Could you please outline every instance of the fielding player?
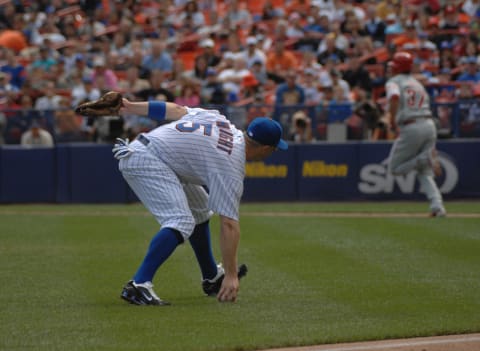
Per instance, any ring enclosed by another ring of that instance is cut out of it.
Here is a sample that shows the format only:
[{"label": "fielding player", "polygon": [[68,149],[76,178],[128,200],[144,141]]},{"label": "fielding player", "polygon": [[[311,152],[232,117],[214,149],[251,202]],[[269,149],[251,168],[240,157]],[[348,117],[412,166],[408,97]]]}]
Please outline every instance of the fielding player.
[{"label": "fielding player", "polygon": [[389,162],[389,167],[392,174],[401,175],[408,173],[412,170],[416,170],[419,183],[430,203],[430,216],[435,217],[444,217],[446,213],[443,203],[442,196],[432,175],[440,175],[441,169],[437,158],[435,146],[437,134],[430,107],[429,96],[422,84],[410,74],[412,69],[413,61],[412,55],[407,52],[397,52],[390,63],[394,76],[387,81],[386,90],[390,120],[390,125],[398,134],[390,153]]},{"label": "fielding player", "polygon": [[[147,133],[141,134],[132,142],[120,140],[113,148],[114,155],[119,161],[119,168],[123,176],[138,197],[161,225],[160,231],[153,237],[143,261],[132,279],[124,286],[121,296],[124,300],[137,305],[165,305],[169,303],[159,298],[153,290],[152,281],[157,270],[175,250],[178,245],[188,240],[192,246],[201,269],[203,279],[202,286],[207,295],[216,295],[220,302],[236,301],[239,284],[237,266],[237,254],[240,233],[239,218],[239,202],[242,194],[246,160],[262,160],[278,149],[286,150],[288,146],[282,138],[282,129],[279,123],[268,118],[260,117],[253,120],[245,133],[238,130],[219,111],[184,107],[176,104],[157,101],[143,102],[132,102],[124,98],[120,114],[144,115],[157,120],[170,120],[174,122],[163,125]],[[220,217],[220,244],[223,266],[217,265],[212,253],[210,241],[209,219],[214,212]]]}]

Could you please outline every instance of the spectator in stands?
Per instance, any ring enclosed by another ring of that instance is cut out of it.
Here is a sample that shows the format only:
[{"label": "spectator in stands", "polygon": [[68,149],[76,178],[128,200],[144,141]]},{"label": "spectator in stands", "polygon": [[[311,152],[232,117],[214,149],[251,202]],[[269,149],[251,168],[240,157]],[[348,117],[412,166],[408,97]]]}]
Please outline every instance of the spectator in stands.
[{"label": "spectator in stands", "polygon": [[237,0],[231,0],[227,3],[227,7],[225,16],[228,20],[232,27],[233,28],[240,28],[247,29],[251,26],[252,22],[252,17],[250,13],[245,9],[240,7],[240,2]]},{"label": "spectator in stands", "polygon": [[76,116],[74,111],[71,107],[71,103],[67,97],[62,97],[59,103],[59,106],[54,115],[55,123],[55,133],[57,142],[66,142],[83,141],[84,139],[81,134],[79,121]]},{"label": "spectator in stands", "polygon": [[45,129],[41,128],[40,124],[37,120],[33,120],[31,124],[30,128],[21,135],[21,145],[27,147],[53,147],[54,145],[53,138],[51,134]]},{"label": "spectator in stands", "polygon": [[222,45],[222,51],[225,53],[229,53],[233,54],[235,58],[238,56],[242,56],[243,54],[244,47],[242,42],[240,38],[239,32],[238,32],[234,30],[230,30],[226,38],[226,45]]},{"label": "spectator in stands", "polygon": [[417,31],[415,25],[412,21],[408,20],[404,25],[404,31],[393,39],[392,41],[395,46],[403,50],[410,50],[419,47],[419,39]]},{"label": "spectator in stands", "polygon": [[265,1],[263,6],[262,9],[261,19],[264,21],[268,21],[276,19],[280,17],[285,14],[281,8],[276,8],[272,2],[271,0],[266,0],[268,1]]},{"label": "spectator in stands", "polygon": [[188,73],[189,78],[201,81],[205,79],[207,70],[209,67],[205,56],[200,55],[195,57],[193,70],[189,72]]},{"label": "spectator in stands", "polygon": [[266,24],[262,23],[258,23],[255,28],[257,28],[257,32],[251,34],[255,34],[255,36],[258,42],[257,47],[261,49],[265,53],[269,52],[272,47],[273,43],[273,39],[270,37],[269,32],[269,28]]},{"label": "spectator in stands", "polygon": [[82,79],[77,79],[77,84],[73,87],[71,95],[72,99],[72,107],[76,107],[81,103],[87,101],[93,101],[100,98],[101,94],[100,90],[94,86],[92,78],[86,77]]},{"label": "spectator in stands", "polygon": [[463,73],[458,76],[457,81],[462,82],[466,82],[479,83],[480,81],[480,72],[478,66],[479,66],[477,62],[478,60],[477,58],[473,56],[474,57],[467,57],[463,59],[464,66]]},{"label": "spectator in stands", "polygon": [[175,60],[173,64],[173,68],[171,72],[162,72],[162,76],[163,76],[165,81],[163,84],[165,88],[175,87],[177,81],[182,80],[187,76],[193,72],[186,71],[185,66],[183,60]]},{"label": "spectator in stands", "polygon": [[242,80],[240,92],[240,98],[242,99],[249,98],[253,98],[259,93],[259,89],[260,83],[252,73],[248,73],[250,74],[245,75]]},{"label": "spectator in stands", "polygon": [[369,73],[362,64],[362,63],[359,57],[349,57],[347,62],[348,64],[348,69],[344,72],[343,77],[344,80],[347,81],[351,89],[358,86],[365,90],[370,91],[372,87],[371,79]]},{"label": "spectator in stands", "polygon": [[52,66],[49,73],[49,77],[54,81],[55,88],[60,89],[70,89],[74,83],[70,76],[66,71],[65,66],[65,60],[61,57],[57,62],[57,64]]},{"label": "spectator in stands", "polygon": [[301,15],[297,12],[292,12],[288,17],[288,25],[285,33],[287,38],[289,39],[298,40],[302,39],[305,35],[304,27],[302,24],[301,19],[302,21]]},{"label": "spectator in stands", "polygon": [[130,55],[130,45],[128,45],[126,34],[120,31],[117,31],[113,36],[113,38],[109,48],[110,52],[114,53],[123,57],[126,57]]},{"label": "spectator in stands", "polygon": [[320,15],[319,11],[314,11],[313,13],[306,15],[306,24],[301,27],[303,35],[296,40],[298,41],[294,44],[295,50],[302,51],[315,51],[323,38],[329,31],[330,25],[329,18],[324,15]]},{"label": "spectator in stands", "polygon": [[141,101],[154,100],[160,95],[164,96],[164,100],[169,102],[173,102],[175,97],[171,91],[163,86],[165,79],[164,75],[165,73],[159,70],[155,70],[151,72],[149,80],[150,88],[141,90],[135,94]]},{"label": "spectator in stands", "polygon": [[87,77],[90,78],[92,77],[94,72],[87,64],[87,59],[85,55],[83,54],[76,54],[75,56],[74,65],[68,73],[68,77],[71,81],[76,79],[78,78],[82,79]]},{"label": "spectator in stands", "polygon": [[356,38],[360,36],[364,36],[368,35],[361,22],[360,18],[357,16],[356,11],[359,8],[348,7],[344,12],[344,19],[340,26],[341,32],[354,38]]},{"label": "spectator in stands", "polygon": [[468,82],[465,82],[461,84],[460,85],[456,91],[456,97],[460,100],[468,100],[473,98],[474,96],[474,89],[473,85]]},{"label": "spectator in stands", "polygon": [[50,67],[56,63],[56,60],[50,55],[48,47],[44,46],[43,46],[41,47],[40,47],[36,58],[31,65],[32,68],[39,68],[43,70],[44,71],[49,71]]},{"label": "spectator in stands", "polygon": [[250,71],[255,77],[258,82],[262,85],[266,84],[268,79],[266,71],[264,66],[261,61],[254,61],[251,67],[250,66]]},{"label": "spectator in stands", "polygon": [[433,41],[429,40],[429,34],[426,32],[422,31],[417,33],[418,41],[418,42],[417,46],[411,48],[416,49],[423,50],[427,50],[429,51],[427,55],[429,59],[430,58],[437,55],[437,50],[438,52],[437,46]]},{"label": "spectator in stands", "polygon": [[277,86],[276,92],[275,105],[279,106],[288,105],[297,105],[304,104],[305,100],[305,92],[302,86],[297,83],[297,73],[293,70],[288,70],[285,77],[285,82]]},{"label": "spectator in stands", "polygon": [[142,63],[142,66],[149,71],[158,70],[165,72],[171,72],[173,67],[173,61],[170,54],[165,50],[165,43],[158,40],[153,40],[152,43],[151,50],[150,54],[146,55]]},{"label": "spectator in stands", "polygon": [[0,98],[2,98],[8,96],[15,96],[18,92],[19,90],[9,82],[9,75],[5,73],[0,71]]},{"label": "spectator in stands", "polygon": [[320,64],[324,65],[328,58],[333,56],[337,58],[341,62],[345,62],[346,55],[344,51],[336,46],[336,39],[335,34],[329,33],[324,40],[324,45],[320,44],[317,53],[317,60]]},{"label": "spectator in stands", "polygon": [[289,140],[300,143],[310,143],[313,139],[312,132],[311,119],[304,111],[300,110],[293,114],[292,119],[290,130]]},{"label": "spectator in stands", "polygon": [[277,38],[274,42],[274,51],[267,55],[266,71],[267,70],[268,77],[278,83],[285,81],[285,73],[289,70],[297,68],[298,64],[297,60],[293,53],[285,49],[285,43],[284,38]]},{"label": "spectator in stands", "polygon": [[260,62],[262,67],[265,67],[266,61],[266,57],[265,53],[261,49],[257,47],[258,41],[255,36],[249,36],[246,40],[246,48],[243,53],[244,53],[244,57],[247,63],[247,68],[251,69],[251,68],[255,62]]},{"label": "spectator in stands", "polygon": [[197,91],[197,88],[193,81],[186,79],[184,83],[182,84],[179,96],[175,97],[174,102],[179,105],[191,107],[196,107],[200,105],[200,97]]},{"label": "spectator in stands", "polygon": [[205,18],[203,12],[199,10],[198,5],[196,1],[187,1],[179,15],[175,20],[175,24],[179,27],[183,25],[187,19],[190,19],[193,27],[195,31],[204,26],[205,24]]},{"label": "spectator in stands", "polygon": [[304,90],[305,98],[305,104],[308,106],[314,106],[320,104],[322,95],[320,94],[319,87],[318,71],[311,68],[306,68],[303,73],[303,79],[302,86]]},{"label": "spectator in stands", "polygon": [[[243,56],[238,56],[234,58],[233,67],[225,69],[220,72],[218,76],[218,81],[223,83],[223,88],[227,93],[232,93],[239,97],[241,83],[244,77],[251,74],[247,67],[246,61]],[[231,54],[230,52],[225,54]]]},{"label": "spectator in stands", "polygon": [[478,8],[476,12],[474,17],[472,17],[472,20],[470,24],[470,27],[472,35],[477,38],[480,37],[480,8]]},{"label": "spectator in stands", "polygon": [[480,8],[480,1],[476,0],[467,0],[465,1],[464,1],[461,7],[462,11],[466,13],[470,18],[474,18],[477,12]]},{"label": "spectator in stands", "polygon": [[[342,78],[341,72],[335,69],[331,69],[333,70],[330,70],[330,75],[332,82],[332,86],[334,90],[334,91],[338,91],[341,92],[341,100],[347,102],[351,102],[351,92],[350,87],[348,82]],[[338,86],[340,90],[336,90]]]},{"label": "spectator in stands", "polygon": [[201,99],[202,104],[209,105],[221,105],[225,104],[226,100],[226,95],[222,83],[218,81],[216,72],[214,68],[209,67],[206,74],[206,81],[202,84],[200,93]]},{"label": "spectator in stands", "polygon": [[286,12],[289,13],[296,12],[300,14],[303,18],[306,18],[308,14],[311,7],[310,0],[291,0],[286,7]]},{"label": "spectator in stands", "polygon": [[105,58],[101,56],[94,57],[93,63],[94,71],[92,75],[92,79],[95,86],[102,91],[103,90],[118,90],[118,79],[116,75],[113,70],[107,67],[106,64]]},{"label": "spectator in stands", "polygon": [[368,3],[366,11],[366,17],[364,21],[364,29],[369,36],[371,37],[373,42],[376,47],[382,46],[385,42],[385,30],[386,26],[384,22],[381,18],[377,16],[375,5],[374,3]]},{"label": "spectator in stands", "polygon": [[140,91],[145,90],[150,88],[150,84],[148,80],[139,77],[139,70],[137,66],[132,65],[126,70],[126,74],[125,79],[121,79],[118,84],[118,89],[125,93],[135,94]]},{"label": "spectator in stands", "polygon": [[59,103],[62,97],[56,93],[55,86],[54,82],[50,81],[44,83],[44,95],[38,98],[35,102],[35,109],[40,110],[48,110],[53,111],[59,107]]},{"label": "spectator in stands", "polygon": [[374,52],[374,48],[373,43],[370,37],[366,36],[361,36],[356,39],[349,53],[349,56],[358,56],[360,57],[366,55],[371,55],[362,62],[367,65],[372,64],[376,64],[376,57],[372,53]]},{"label": "spectator in stands", "polygon": [[[443,30],[456,30],[460,28],[459,17],[459,10],[456,5],[452,4],[448,4],[444,7],[443,12],[443,20],[441,23],[440,28]],[[447,32],[445,39],[443,40],[447,40],[450,41],[453,39],[453,35],[448,33]]]},{"label": "spectator in stands", "polygon": [[398,15],[400,14],[391,13],[386,16],[385,22],[386,24],[385,32],[386,36],[391,35],[399,35],[403,33],[404,29],[402,25],[402,21],[400,20],[403,18]]},{"label": "spectator in stands", "polygon": [[10,76],[10,82],[16,89],[20,89],[22,85],[25,78],[26,70],[25,72],[25,67],[18,62],[18,58],[12,50],[6,49],[5,52],[5,56],[6,62],[2,67],[1,65],[0,71],[5,73]]},{"label": "spectator in stands", "polygon": [[377,16],[379,16],[382,20],[386,20],[389,15],[397,15],[399,10],[400,5],[401,5],[399,1],[395,0],[385,0],[387,1],[382,1],[377,4],[376,6],[376,10]]},{"label": "spectator in stands", "polygon": [[220,63],[221,59],[221,57],[216,54],[215,51],[215,43],[211,38],[207,38],[207,39],[202,40],[199,45],[202,50],[200,54],[200,56],[204,57],[209,67],[215,67]]}]

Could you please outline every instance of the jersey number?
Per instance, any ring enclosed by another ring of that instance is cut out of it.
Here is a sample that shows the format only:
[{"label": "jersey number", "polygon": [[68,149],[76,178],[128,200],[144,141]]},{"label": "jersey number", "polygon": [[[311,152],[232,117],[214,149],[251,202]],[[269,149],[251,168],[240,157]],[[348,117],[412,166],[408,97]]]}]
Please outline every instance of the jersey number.
[{"label": "jersey number", "polygon": [[181,132],[187,132],[191,133],[194,132],[199,129],[203,128],[203,134],[207,136],[211,136],[212,130],[212,125],[210,124],[195,123],[189,122],[184,122],[176,125],[176,129]]},{"label": "jersey number", "polygon": [[408,107],[413,108],[420,108],[422,105],[424,101],[425,97],[425,93],[422,91],[415,90],[414,88],[408,87],[405,89],[406,97],[406,102]]}]

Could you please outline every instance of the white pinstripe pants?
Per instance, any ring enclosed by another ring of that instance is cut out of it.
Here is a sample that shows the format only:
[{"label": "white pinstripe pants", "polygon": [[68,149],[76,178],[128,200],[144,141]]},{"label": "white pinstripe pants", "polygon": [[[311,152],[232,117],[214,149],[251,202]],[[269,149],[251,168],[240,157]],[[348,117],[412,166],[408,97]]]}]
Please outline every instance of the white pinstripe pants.
[{"label": "white pinstripe pants", "polygon": [[186,241],[192,233],[195,226],[208,220],[212,214],[207,208],[208,195],[204,188],[198,185],[181,183],[176,174],[162,161],[151,153],[146,146],[137,141],[133,141],[129,146],[135,150],[129,157],[124,158],[119,161],[119,168],[128,184],[147,209],[153,214],[160,225],[178,230]]}]

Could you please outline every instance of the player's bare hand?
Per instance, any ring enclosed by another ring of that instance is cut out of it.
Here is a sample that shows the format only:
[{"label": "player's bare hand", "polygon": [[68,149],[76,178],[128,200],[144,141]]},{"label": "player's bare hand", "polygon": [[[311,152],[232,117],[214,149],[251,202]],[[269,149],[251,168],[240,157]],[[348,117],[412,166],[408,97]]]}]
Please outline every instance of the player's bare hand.
[{"label": "player's bare hand", "polygon": [[128,99],[124,98],[122,98],[122,106],[119,111],[120,115],[128,114],[131,103]]},{"label": "player's bare hand", "polygon": [[223,279],[222,285],[219,292],[217,296],[218,301],[223,302],[235,302],[236,300],[239,288],[239,281],[237,276],[231,276],[233,277],[225,276],[224,281]]}]

